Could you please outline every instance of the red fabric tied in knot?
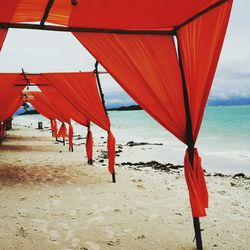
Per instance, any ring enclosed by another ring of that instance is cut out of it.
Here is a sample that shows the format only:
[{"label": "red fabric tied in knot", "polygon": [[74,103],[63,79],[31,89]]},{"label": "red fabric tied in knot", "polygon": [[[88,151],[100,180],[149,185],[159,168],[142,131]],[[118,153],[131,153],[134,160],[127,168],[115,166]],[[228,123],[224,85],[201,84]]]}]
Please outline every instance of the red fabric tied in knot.
[{"label": "red fabric tied in knot", "polygon": [[57,135],[59,139],[61,136],[64,140],[66,138],[67,130],[66,132],[66,127],[64,123],[63,122],[59,130]]},{"label": "red fabric tied in knot", "polygon": [[3,138],[3,133],[2,122],[0,122],[0,133],[1,141]]},{"label": "red fabric tied in knot", "polygon": [[53,119],[54,123],[53,121],[54,124],[53,129],[53,135],[56,139],[57,137],[57,132],[58,128],[57,127],[57,123],[56,119]]},{"label": "red fabric tied in knot", "polygon": [[86,140],[86,150],[88,162],[88,164],[92,164],[93,154],[93,140],[92,133],[89,127],[88,126],[88,130]]},{"label": "red fabric tied in knot", "polygon": [[110,130],[108,133],[108,141],[107,145],[108,153],[108,168],[110,173],[112,174],[114,173],[115,157],[115,142],[116,144],[115,138]]},{"label": "red fabric tied in knot", "polygon": [[52,119],[50,120],[51,126],[53,137],[57,138],[57,123],[55,119]]},{"label": "red fabric tied in knot", "polygon": [[69,130],[68,134],[69,142],[69,150],[73,151],[73,125],[72,127],[71,123],[69,123]]},{"label": "red fabric tied in knot", "polygon": [[52,132],[52,136],[55,137],[56,137],[55,132],[55,122],[52,118],[50,121],[50,123]]},{"label": "red fabric tied in knot", "polygon": [[189,161],[189,157],[188,150],[186,150],[186,152],[184,160],[184,166],[185,176],[189,192],[190,201],[192,212],[193,217],[202,217],[206,216],[206,213],[205,208],[208,208],[208,194],[203,169],[201,165],[201,157],[200,157],[196,148],[194,148],[193,168],[191,165]]}]

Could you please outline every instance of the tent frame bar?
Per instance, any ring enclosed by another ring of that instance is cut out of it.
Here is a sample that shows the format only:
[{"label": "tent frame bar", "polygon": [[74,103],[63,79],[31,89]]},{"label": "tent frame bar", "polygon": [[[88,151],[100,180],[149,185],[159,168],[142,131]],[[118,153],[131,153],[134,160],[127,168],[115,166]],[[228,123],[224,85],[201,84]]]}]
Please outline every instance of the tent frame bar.
[{"label": "tent frame bar", "polygon": [[174,31],[175,31],[175,33],[181,28],[186,25],[190,23],[196,19],[197,19],[202,16],[206,14],[208,12],[212,10],[229,1],[230,0],[221,0],[215,3],[203,10],[198,13],[187,20],[185,21],[181,24],[176,27]]},{"label": "tent frame bar", "polygon": [[53,86],[50,84],[15,84],[12,86],[22,86],[26,87],[39,86]]},{"label": "tent frame bar", "polygon": [[44,30],[49,31],[70,32],[76,32],[95,33],[99,33],[120,34],[125,34],[150,35],[148,34],[155,35],[175,35],[175,31],[171,30],[167,31],[168,30],[138,30],[108,29],[94,28],[74,27],[59,26],[51,25],[29,24],[31,23],[14,23],[0,22],[0,29],[8,29],[10,28],[23,29]]}]

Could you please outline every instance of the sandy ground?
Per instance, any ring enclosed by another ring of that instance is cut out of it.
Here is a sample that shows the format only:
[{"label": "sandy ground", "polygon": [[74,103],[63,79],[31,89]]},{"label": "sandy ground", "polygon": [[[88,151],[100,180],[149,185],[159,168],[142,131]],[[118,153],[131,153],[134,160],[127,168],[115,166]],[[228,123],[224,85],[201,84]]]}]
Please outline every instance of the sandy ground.
[{"label": "sandy ground", "polygon": [[[117,167],[117,184],[112,183],[106,168],[100,166],[107,163],[105,159],[102,164],[97,162],[92,166],[87,166],[84,145],[74,146],[74,152],[68,152],[67,147],[55,143],[48,131],[39,131],[32,128],[18,128],[9,132],[9,136],[0,147],[0,195],[1,199],[0,208],[0,248],[5,250],[20,249],[40,250],[45,249],[76,249],[81,250],[120,249],[195,249],[195,243],[192,242],[194,235],[186,185],[182,170],[168,173],[147,168],[139,169],[134,169],[127,167]],[[207,217],[201,219],[204,249],[250,249],[250,180],[242,178],[211,176],[206,178],[208,185],[210,197],[210,204]],[[126,155],[133,154],[133,150],[124,148],[119,157],[119,162],[126,161]],[[100,156],[106,145],[102,143],[95,146],[95,156]],[[159,145],[154,147],[150,150],[158,150]],[[147,154],[146,150],[141,150],[143,154]]]}]

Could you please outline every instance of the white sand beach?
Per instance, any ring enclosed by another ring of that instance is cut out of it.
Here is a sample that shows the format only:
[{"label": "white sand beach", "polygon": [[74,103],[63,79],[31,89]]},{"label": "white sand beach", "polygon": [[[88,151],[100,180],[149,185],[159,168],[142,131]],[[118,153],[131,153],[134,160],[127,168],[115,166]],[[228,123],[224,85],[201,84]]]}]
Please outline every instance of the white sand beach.
[{"label": "white sand beach", "polygon": [[[29,250],[56,249],[76,249],[80,250],[119,249],[195,249],[194,235],[187,189],[182,169],[167,171],[154,170],[150,167],[116,166],[117,183],[111,183],[111,177],[106,168],[101,165],[106,165],[106,159],[102,163],[96,160],[93,166],[86,165],[85,145],[75,145],[74,152],[69,152],[67,147],[55,142],[51,135],[49,130],[39,130],[19,126],[8,132],[8,137],[0,147],[0,193],[1,197],[0,212],[0,249],[4,250],[21,249]],[[201,219],[201,224],[204,249],[249,249],[250,243],[250,179],[246,178],[227,176],[222,177],[210,175],[206,177],[209,191],[210,203],[207,217]],[[149,146],[123,147],[117,158],[117,162],[128,162],[127,155],[133,155],[133,159],[142,159],[143,155],[147,155]],[[100,141],[94,145],[94,157],[101,159],[102,151],[106,150],[106,144]],[[150,152],[158,151],[160,146],[150,146]],[[138,158],[139,148],[145,148],[141,152]]]}]

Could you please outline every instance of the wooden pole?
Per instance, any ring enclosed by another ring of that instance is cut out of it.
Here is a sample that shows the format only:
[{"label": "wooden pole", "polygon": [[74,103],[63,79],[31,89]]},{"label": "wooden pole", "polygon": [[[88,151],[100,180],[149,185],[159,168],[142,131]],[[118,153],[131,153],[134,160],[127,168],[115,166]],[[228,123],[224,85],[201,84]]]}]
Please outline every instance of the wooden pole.
[{"label": "wooden pole", "polygon": [[[97,82],[99,90],[99,91],[101,98],[103,106],[104,109],[107,116],[108,116],[107,109],[106,109],[104,96],[101,85],[98,72],[98,66],[99,62],[97,60],[95,64],[95,69],[94,71],[96,75]],[[116,181],[115,170],[112,174],[112,182],[115,183],[116,183]]]},{"label": "wooden pole", "polygon": [[[182,61],[180,46],[178,36],[177,37],[178,52],[179,58],[179,62],[182,79],[183,92],[184,100],[186,115],[186,143],[188,146],[189,161],[192,167],[193,167],[194,152],[194,143],[192,129],[192,123],[190,111],[189,101],[186,83],[184,71]],[[202,250],[203,249],[200,225],[199,217],[193,217],[193,224],[195,233],[196,245],[196,246],[198,250]]]},{"label": "wooden pole", "polygon": [[44,24],[46,21],[49,15],[49,13],[53,5],[54,1],[55,0],[48,0],[48,2],[44,12],[44,14],[40,22],[40,25],[43,26],[44,26]]}]

